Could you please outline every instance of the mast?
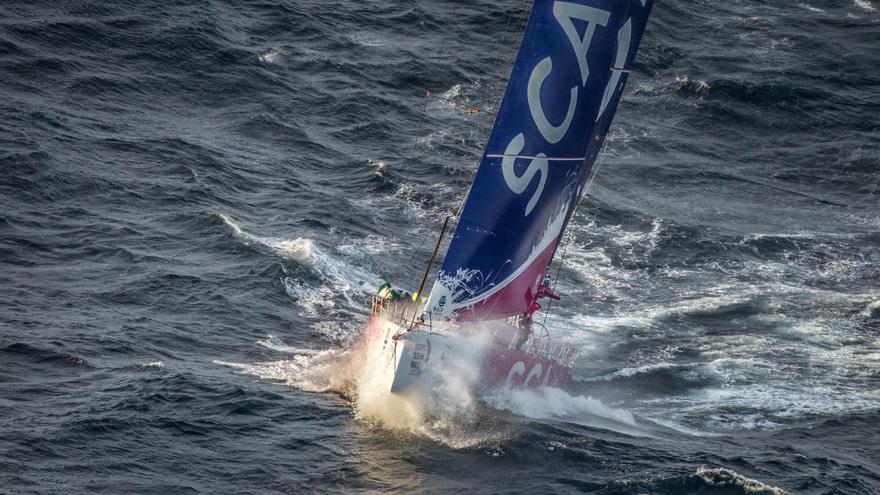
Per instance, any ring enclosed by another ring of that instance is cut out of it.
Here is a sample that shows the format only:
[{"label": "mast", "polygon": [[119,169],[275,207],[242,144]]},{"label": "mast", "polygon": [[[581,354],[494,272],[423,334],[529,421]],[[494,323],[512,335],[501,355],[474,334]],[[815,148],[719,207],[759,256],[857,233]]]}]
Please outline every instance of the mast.
[{"label": "mast", "polygon": [[[454,218],[459,218],[470,194],[473,184],[473,174],[471,184],[463,197],[455,214],[447,214],[444,220],[433,251],[427,265],[416,294],[420,299],[432,266],[437,255],[449,221]],[[460,106],[464,106],[469,113],[477,113],[481,112],[492,115],[493,119],[497,119],[497,111],[503,100],[503,94],[492,110],[473,105],[467,105],[451,99],[440,97],[427,90],[425,101],[425,109],[428,98],[433,97]],[[528,11],[524,11],[514,22],[517,26],[514,31],[514,37],[524,32],[524,24],[528,16]],[[506,40],[514,16],[514,12],[511,12],[504,30],[504,36]],[[511,62],[511,58],[518,50],[514,49],[507,58],[507,64]],[[505,43],[501,43],[498,54],[500,58]],[[520,7],[525,7],[531,0],[524,0]],[[483,154],[486,155],[488,142],[483,146]],[[448,38],[444,35],[443,48]],[[416,315],[414,314],[411,324],[415,322]],[[474,171],[478,170],[479,162]],[[510,76],[508,73],[508,81]]]},{"label": "mast", "polygon": [[[417,299],[420,298],[434,261],[438,252],[447,227],[449,221],[452,217],[452,215],[446,215],[432,253],[426,267],[417,292],[415,296]],[[414,325],[417,315],[419,306],[417,303],[410,326]]]}]

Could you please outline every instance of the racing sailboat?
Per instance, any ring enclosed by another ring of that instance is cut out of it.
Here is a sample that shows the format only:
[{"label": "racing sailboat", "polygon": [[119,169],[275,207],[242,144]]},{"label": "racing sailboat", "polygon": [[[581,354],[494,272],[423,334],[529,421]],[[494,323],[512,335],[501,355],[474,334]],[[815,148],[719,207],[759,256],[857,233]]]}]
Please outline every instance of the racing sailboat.
[{"label": "racing sailboat", "polygon": [[[578,356],[578,349],[554,343],[532,318],[542,296],[556,297],[547,283],[547,272],[599,153],[632,66],[654,0],[535,0],[494,125],[429,297],[403,297],[387,283],[373,299],[372,312],[361,343],[364,352],[388,369],[383,387],[398,394],[429,386],[433,375],[456,373],[451,357],[469,353],[479,364],[477,385],[538,386],[566,387],[572,380],[571,366]],[[450,218],[446,218],[434,252],[435,256]],[[483,344],[472,344],[476,336]]]}]

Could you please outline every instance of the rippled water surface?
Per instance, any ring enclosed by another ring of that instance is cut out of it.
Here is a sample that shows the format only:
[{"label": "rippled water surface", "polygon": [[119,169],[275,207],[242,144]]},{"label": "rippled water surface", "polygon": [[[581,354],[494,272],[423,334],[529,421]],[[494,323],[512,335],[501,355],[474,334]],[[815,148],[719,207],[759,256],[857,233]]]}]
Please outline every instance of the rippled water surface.
[{"label": "rippled water surface", "polygon": [[588,198],[577,212],[565,252],[558,257],[560,302],[546,320],[555,338],[584,347],[572,390],[507,391],[454,405],[463,409],[399,429],[364,415],[336,379],[369,312],[369,298],[384,272],[403,286],[416,286],[443,214],[459,205],[491,124],[491,116],[461,107],[493,108],[502,91],[524,6],[519,1],[409,2],[246,1],[4,1],[0,12],[0,493],[588,492],[605,494],[680,493],[874,493],[880,491],[880,321],[867,307],[880,297],[880,7],[876,0],[658,1]]}]

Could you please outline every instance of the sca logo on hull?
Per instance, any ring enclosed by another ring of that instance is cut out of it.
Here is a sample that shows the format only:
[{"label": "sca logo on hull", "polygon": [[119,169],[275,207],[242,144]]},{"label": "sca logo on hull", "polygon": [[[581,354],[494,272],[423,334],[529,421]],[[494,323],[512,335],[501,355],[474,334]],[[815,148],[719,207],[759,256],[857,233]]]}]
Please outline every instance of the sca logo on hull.
[{"label": "sca logo on hull", "polygon": [[510,388],[514,383],[519,384],[519,377],[525,376],[521,384],[526,387],[535,386],[554,386],[556,381],[550,382],[551,372],[553,368],[550,364],[545,371],[541,362],[535,363],[527,373],[527,364],[523,361],[518,361],[512,365],[507,374],[505,382],[505,387]]}]

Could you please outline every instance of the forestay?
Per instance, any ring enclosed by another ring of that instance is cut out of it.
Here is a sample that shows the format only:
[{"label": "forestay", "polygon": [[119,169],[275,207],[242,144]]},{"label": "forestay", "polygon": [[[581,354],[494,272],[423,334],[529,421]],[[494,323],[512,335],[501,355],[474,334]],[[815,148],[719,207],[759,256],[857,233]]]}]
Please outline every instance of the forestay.
[{"label": "forestay", "polygon": [[527,312],[535,301],[536,293],[560,240],[602,145],[641,39],[654,0],[590,0],[568,1],[535,0],[496,120],[450,245],[426,306],[431,319],[485,320],[496,319]]}]

